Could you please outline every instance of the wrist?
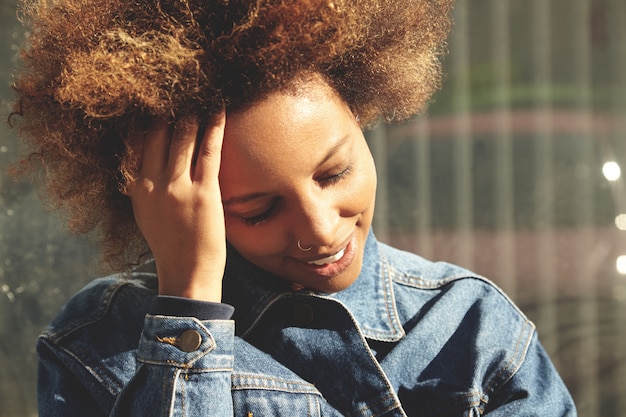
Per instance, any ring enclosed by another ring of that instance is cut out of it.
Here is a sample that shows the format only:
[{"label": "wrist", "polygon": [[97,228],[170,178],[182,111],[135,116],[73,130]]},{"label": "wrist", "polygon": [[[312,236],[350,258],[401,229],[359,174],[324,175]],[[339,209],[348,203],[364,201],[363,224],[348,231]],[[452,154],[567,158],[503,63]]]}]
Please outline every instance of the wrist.
[{"label": "wrist", "polygon": [[160,268],[157,264],[157,272],[159,289],[158,290],[159,295],[179,297],[203,301],[207,301],[220,303],[222,296],[222,287],[223,267],[220,271],[202,269],[188,272],[181,271],[175,272],[164,268]]}]

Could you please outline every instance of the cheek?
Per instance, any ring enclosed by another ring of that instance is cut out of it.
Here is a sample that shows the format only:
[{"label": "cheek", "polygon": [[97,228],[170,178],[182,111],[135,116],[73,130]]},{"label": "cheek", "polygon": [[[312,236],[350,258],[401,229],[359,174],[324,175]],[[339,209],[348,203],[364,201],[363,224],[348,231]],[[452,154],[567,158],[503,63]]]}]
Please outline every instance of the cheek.
[{"label": "cheek", "polygon": [[353,181],[347,187],[342,194],[342,200],[346,203],[345,207],[349,209],[353,215],[371,210],[374,204],[376,192],[377,180],[374,164],[371,159],[366,159],[362,169],[354,173]]},{"label": "cheek", "polygon": [[262,226],[250,227],[237,220],[226,218],[226,237],[229,243],[241,254],[247,258],[261,257],[274,255],[282,252],[285,245],[284,235],[274,228],[270,230],[266,227]]}]

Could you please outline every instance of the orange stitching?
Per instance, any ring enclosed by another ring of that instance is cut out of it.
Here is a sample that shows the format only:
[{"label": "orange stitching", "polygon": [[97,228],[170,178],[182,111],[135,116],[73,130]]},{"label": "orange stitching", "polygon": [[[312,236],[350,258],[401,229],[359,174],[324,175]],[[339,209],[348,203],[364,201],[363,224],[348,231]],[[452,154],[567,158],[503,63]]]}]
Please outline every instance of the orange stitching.
[{"label": "orange stitching", "polygon": [[178,346],[178,338],[174,337],[162,337],[156,336],[157,341],[175,346]]}]

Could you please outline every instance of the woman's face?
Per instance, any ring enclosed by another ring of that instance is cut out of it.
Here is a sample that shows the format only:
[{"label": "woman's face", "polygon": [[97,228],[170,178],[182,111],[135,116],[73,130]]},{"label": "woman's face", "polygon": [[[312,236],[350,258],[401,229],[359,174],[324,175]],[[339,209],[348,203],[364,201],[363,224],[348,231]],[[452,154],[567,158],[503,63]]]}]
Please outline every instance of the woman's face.
[{"label": "woman's face", "polygon": [[261,268],[289,281],[326,293],[336,292],[351,286],[361,271],[365,241],[371,225],[374,209],[376,178],[373,160],[355,116],[337,94],[320,81],[311,81],[294,93],[275,93],[253,107],[227,116],[220,174],[220,183],[224,205],[227,239],[244,257]]}]

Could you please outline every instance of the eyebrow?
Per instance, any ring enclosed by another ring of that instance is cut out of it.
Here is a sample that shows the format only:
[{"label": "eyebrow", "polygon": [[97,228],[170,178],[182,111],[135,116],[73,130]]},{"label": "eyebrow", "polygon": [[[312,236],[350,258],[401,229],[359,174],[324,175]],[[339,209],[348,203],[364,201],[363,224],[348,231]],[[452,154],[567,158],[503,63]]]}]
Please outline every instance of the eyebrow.
[{"label": "eyebrow", "polygon": [[[239,204],[243,204],[256,199],[267,197],[271,195],[271,193],[265,192],[255,192],[257,193],[252,193],[241,196],[236,196],[222,201],[223,206],[227,206]],[[343,147],[350,137],[350,134],[346,134],[337,141],[331,148],[327,154],[320,162],[317,166],[320,166],[327,162],[327,161]]]},{"label": "eyebrow", "polygon": [[237,204],[241,204],[257,199],[269,196],[271,193],[261,192],[253,193],[241,196],[234,197],[226,200],[221,201],[225,207],[226,206]]}]

